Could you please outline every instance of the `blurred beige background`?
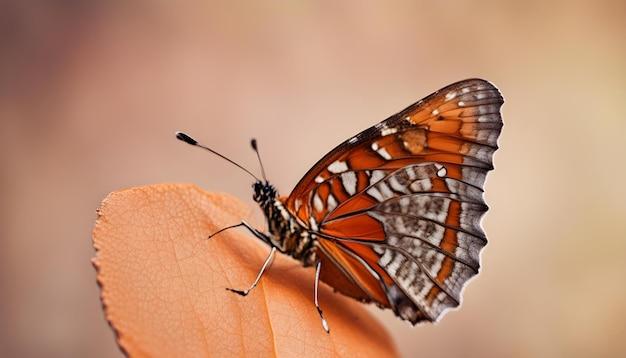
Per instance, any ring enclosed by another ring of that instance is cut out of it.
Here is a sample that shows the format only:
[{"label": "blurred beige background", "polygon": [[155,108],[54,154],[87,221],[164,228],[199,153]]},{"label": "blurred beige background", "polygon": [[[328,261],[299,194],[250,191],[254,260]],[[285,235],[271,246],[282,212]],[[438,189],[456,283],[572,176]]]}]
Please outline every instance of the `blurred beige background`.
[{"label": "blurred beige background", "polygon": [[463,309],[449,313],[439,324],[412,328],[389,313],[372,309],[394,333],[403,355],[431,357],[612,357],[626,354],[626,191],[624,183],[626,172],[626,3],[619,1],[479,1],[471,2],[243,1],[229,2],[187,2],[183,5],[144,2],[66,1],[51,2],[3,1],[0,6],[0,351],[2,355],[28,357],[121,357],[101,309],[92,258],[91,232],[97,206],[108,193],[120,188],[165,182],[193,182],[207,190],[230,192],[252,204],[249,177],[225,162],[174,140],[173,131],[184,130],[256,172],[258,167],[248,143],[251,137],[258,138],[268,178],[286,195],[312,164],[338,143],[443,86],[468,77],[483,77],[495,83],[505,96],[505,127],[495,161],[497,169],[488,177],[486,198],[492,209],[483,221],[491,241],[483,254],[483,273],[466,288]]}]

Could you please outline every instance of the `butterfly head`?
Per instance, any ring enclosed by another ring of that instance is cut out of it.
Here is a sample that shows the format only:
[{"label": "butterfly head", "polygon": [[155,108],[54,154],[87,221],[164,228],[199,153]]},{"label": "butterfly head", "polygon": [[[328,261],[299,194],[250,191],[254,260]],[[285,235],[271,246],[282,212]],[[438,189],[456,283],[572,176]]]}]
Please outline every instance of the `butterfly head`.
[{"label": "butterfly head", "polygon": [[266,181],[262,181],[258,180],[253,185],[253,192],[254,190],[253,198],[261,207],[265,207],[275,201],[278,196],[277,191],[274,186],[270,184]]}]

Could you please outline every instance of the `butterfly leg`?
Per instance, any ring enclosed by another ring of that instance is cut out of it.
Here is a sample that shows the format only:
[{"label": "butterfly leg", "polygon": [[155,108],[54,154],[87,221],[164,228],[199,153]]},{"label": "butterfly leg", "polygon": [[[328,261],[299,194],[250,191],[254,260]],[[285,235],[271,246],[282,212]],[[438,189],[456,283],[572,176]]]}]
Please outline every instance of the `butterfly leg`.
[{"label": "butterfly leg", "polygon": [[271,247],[270,252],[252,285],[248,289],[244,290],[237,290],[230,288],[225,288],[228,290],[234,292],[243,296],[246,296],[258,283],[261,277],[271,262],[273,258],[277,248],[273,246],[269,238],[263,233],[259,231],[253,227],[248,223],[242,219],[241,223],[223,228],[209,236],[210,238],[226,230],[243,226],[249,230],[253,234],[262,241],[268,243]]},{"label": "butterfly leg", "polygon": [[329,333],[329,328],[328,324],[323,315],[321,308],[319,307],[318,300],[318,294],[319,280],[321,268],[321,261],[318,261],[316,265],[316,271],[314,289],[314,303],[320,316],[322,324],[323,327],[326,332]]},{"label": "butterfly leg", "polygon": [[265,242],[267,242],[270,240],[265,235],[254,228],[248,223],[246,221],[242,220],[242,222],[238,224],[228,226],[221,229],[208,236],[208,238],[211,238],[219,234],[224,231],[242,226],[246,228],[252,233],[260,239]]},{"label": "butterfly leg", "polygon": [[243,291],[230,288],[225,288],[228,290],[236,293],[240,295],[245,296],[257,285],[262,275],[272,260],[276,251],[276,247],[272,247],[270,252],[264,263],[252,285],[247,289]]},{"label": "butterfly leg", "polygon": [[243,222],[238,224],[225,227],[209,235],[208,238],[211,238],[219,234],[224,231],[242,226],[246,226],[245,225]]},{"label": "butterfly leg", "polygon": [[269,237],[265,234],[259,231],[252,226],[247,222],[243,220],[238,224],[225,227],[212,234],[207,237],[211,238],[219,234],[224,231],[242,226],[249,230],[249,231],[259,239],[272,247],[274,246],[271,241]]}]

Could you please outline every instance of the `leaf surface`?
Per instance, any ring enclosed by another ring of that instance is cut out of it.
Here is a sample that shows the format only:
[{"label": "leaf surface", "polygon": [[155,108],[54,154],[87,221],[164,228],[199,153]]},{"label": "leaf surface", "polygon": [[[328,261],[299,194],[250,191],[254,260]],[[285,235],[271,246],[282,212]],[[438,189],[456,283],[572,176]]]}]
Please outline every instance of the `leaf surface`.
[{"label": "leaf surface", "polygon": [[122,190],[111,193],[101,204],[92,238],[97,252],[93,262],[97,270],[107,320],[116,332],[119,346],[131,357],[216,356],[354,356],[389,357],[398,356],[390,336],[359,302],[332,292],[332,288],[321,283],[319,296],[320,304],[331,330],[330,335],[324,331],[313,302],[314,268],[305,268],[289,257],[278,254],[269,269],[248,296],[242,297],[224,288],[245,289],[251,284],[270,249],[249,235],[237,230],[228,230],[208,240],[208,235],[250,216],[250,208],[230,195],[206,193],[194,186],[182,184],[163,184]]}]

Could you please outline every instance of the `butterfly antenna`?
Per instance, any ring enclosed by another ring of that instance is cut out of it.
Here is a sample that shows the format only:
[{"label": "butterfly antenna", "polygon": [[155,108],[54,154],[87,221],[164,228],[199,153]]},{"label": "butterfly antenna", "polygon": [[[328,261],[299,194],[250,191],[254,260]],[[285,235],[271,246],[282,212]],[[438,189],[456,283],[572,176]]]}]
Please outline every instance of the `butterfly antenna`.
[{"label": "butterfly antenna", "polygon": [[260,165],[262,176],[265,182],[267,182],[267,180],[264,169],[263,165],[258,148],[257,142],[256,139],[253,138],[251,141],[251,145],[256,154]]},{"label": "butterfly antenna", "polygon": [[[194,139],[186,134],[182,132],[176,132],[176,138],[189,144],[195,146],[199,147],[208,151],[214,154],[236,166],[252,176],[255,180],[259,181],[259,179],[252,173],[244,167],[225,156],[219,153],[199,142]],[[265,177],[264,174],[263,172],[263,177]],[[258,156],[258,151],[257,154]]]}]

